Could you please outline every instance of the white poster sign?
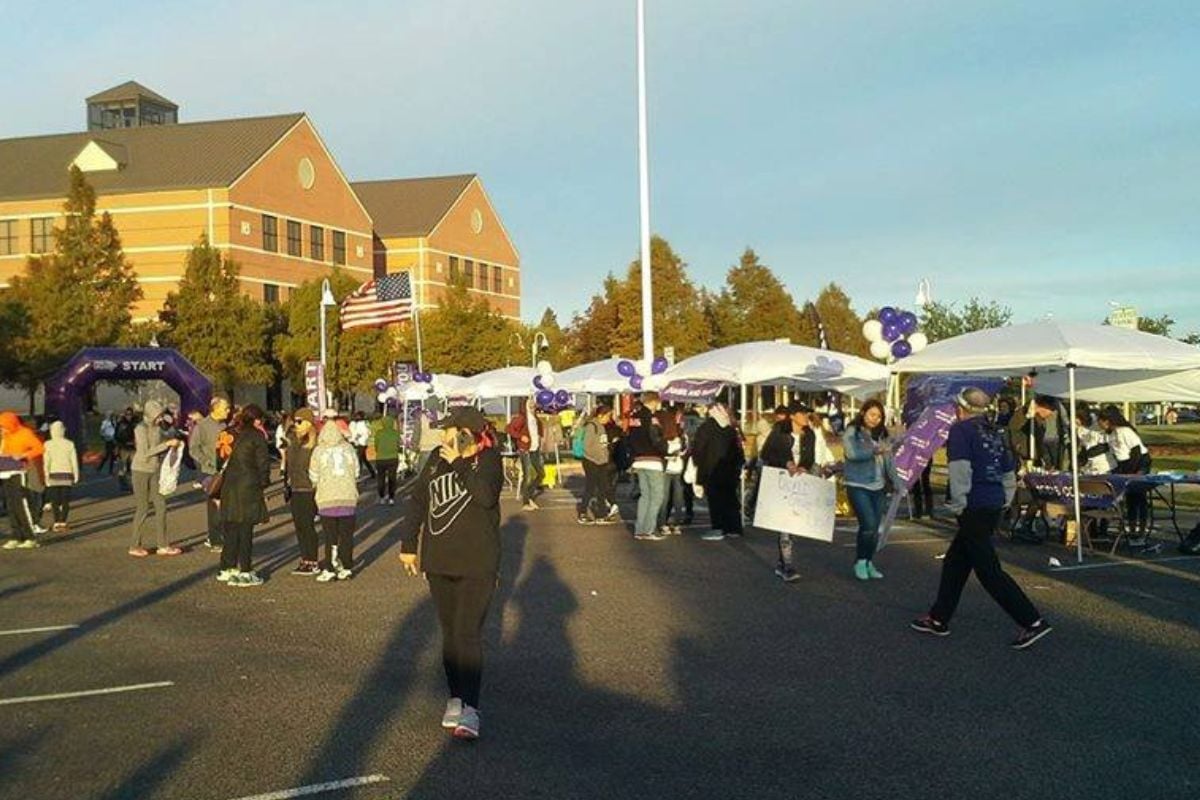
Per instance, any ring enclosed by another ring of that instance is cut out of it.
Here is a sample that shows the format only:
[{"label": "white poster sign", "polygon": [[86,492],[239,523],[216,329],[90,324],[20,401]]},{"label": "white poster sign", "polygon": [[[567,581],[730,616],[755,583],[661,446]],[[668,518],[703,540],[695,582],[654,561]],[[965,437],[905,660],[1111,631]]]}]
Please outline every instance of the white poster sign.
[{"label": "white poster sign", "polygon": [[785,469],[765,467],[761,471],[754,523],[756,527],[832,543],[835,521],[836,489],[834,482],[809,475],[790,476]]}]

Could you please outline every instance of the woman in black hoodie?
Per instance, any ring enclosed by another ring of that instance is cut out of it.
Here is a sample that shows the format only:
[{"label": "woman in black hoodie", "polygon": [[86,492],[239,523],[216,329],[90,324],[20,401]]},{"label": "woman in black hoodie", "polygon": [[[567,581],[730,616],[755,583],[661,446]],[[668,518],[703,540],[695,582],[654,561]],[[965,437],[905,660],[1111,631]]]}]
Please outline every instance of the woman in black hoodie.
[{"label": "woman in black hoodie", "polygon": [[478,712],[482,665],[482,628],[498,579],[500,552],[500,496],[504,481],[501,459],[485,417],[474,407],[456,407],[440,425],[444,436],[438,457],[432,458],[414,482],[411,508],[402,520],[401,562],[410,575],[425,573],[443,634],[443,660],[450,696],[441,724],[460,739],[477,739],[481,722]]}]

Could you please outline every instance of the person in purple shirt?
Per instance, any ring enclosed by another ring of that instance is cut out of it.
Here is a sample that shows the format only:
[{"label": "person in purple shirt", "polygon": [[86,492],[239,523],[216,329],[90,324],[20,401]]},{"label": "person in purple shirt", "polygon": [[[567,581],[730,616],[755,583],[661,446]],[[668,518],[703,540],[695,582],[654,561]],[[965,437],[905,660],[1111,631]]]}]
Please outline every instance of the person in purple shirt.
[{"label": "person in purple shirt", "polygon": [[950,508],[958,518],[958,530],[944,559],[937,599],[928,613],[909,624],[915,631],[945,637],[950,633],[948,625],[972,571],[989,594],[1020,626],[1021,632],[1011,645],[1014,649],[1025,649],[1050,632],[1051,628],[1017,584],[1003,569],[992,543],[1003,509],[1011,503],[1015,490],[1014,462],[1004,433],[988,421],[986,414],[991,398],[985,391],[972,387],[963,390],[958,397],[957,422],[951,427],[947,443],[951,493]]}]

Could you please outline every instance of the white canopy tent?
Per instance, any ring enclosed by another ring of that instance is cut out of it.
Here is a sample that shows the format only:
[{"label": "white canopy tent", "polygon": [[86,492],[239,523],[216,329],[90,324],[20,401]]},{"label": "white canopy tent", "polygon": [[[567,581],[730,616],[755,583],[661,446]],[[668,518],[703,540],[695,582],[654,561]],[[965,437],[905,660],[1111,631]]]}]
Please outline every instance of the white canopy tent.
[{"label": "white canopy tent", "polygon": [[[1117,372],[1133,376],[1151,369],[1161,377],[1167,373],[1200,370],[1200,349],[1168,338],[1113,326],[1049,321],[1043,321],[969,333],[930,345],[923,351],[893,364],[892,368],[895,373],[968,373],[1004,377],[1035,373],[1043,380],[1065,378],[1071,420],[1075,419],[1079,381],[1110,380]],[[1078,449],[1072,445],[1074,516],[1077,528],[1081,525]],[[1081,532],[1077,537],[1077,559],[1083,561]]]},{"label": "white canopy tent", "polygon": [[554,374],[554,389],[565,389],[573,393],[614,394],[630,390],[628,379],[618,373],[617,364],[624,359],[611,358],[573,367]]},{"label": "white canopy tent", "polygon": [[533,367],[511,366],[486,372],[464,379],[454,392],[475,399],[485,399],[528,396],[535,391],[532,381],[537,372]]},{"label": "white canopy tent", "polygon": [[784,383],[799,391],[835,391],[861,398],[885,391],[890,372],[886,366],[854,356],[785,342],[763,341],[733,345],[714,350],[683,360],[646,384],[661,388],[674,380],[710,380],[743,386],[773,383]]},{"label": "white canopy tent", "polygon": [[461,389],[467,379],[460,376],[449,374],[435,374],[433,384],[410,382],[403,391],[402,396],[404,400],[409,402],[422,401],[430,397],[435,397],[441,399],[462,394]]},{"label": "white canopy tent", "polygon": [[[1200,370],[1191,370],[1180,372],[1128,371],[1104,371],[1097,370],[1076,376],[1076,399],[1091,403],[1120,402],[1147,403],[1170,402],[1183,402],[1200,403]],[[1054,373],[1038,379],[1037,392],[1060,397],[1069,396],[1068,376],[1063,373]]]}]

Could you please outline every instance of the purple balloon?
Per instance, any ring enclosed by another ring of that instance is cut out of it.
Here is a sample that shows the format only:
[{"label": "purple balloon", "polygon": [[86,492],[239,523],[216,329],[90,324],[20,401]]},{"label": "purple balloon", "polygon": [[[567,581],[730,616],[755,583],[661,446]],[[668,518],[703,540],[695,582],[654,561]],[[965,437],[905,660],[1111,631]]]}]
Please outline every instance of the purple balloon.
[{"label": "purple balloon", "polygon": [[892,324],[897,321],[899,313],[896,309],[890,306],[886,306],[880,309],[878,316],[879,321],[886,327],[887,325]]},{"label": "purple balloon", "polygon": [[543,389],[536,392],[535,399],[537,404],[543,406],[548,406],[554,402],[555,396],[553,391],[547,389]]},{"label": "purple balloon", "polygon": [[532,381],[533,385],[536,389],[541,390],[546,388],[542,382],[542,377],[539,373],[533,377]]},{"label": "purple balloon", "polygon": [[898,340],[893,343],[891,347],[892,355],[897,359],[903,359],[912,354],[912,346],[907,340]]},{"label": "purple balloon", "polygon": [[388,384],[386,380],[382,378],[375,380],[374,386],[377,392],[382,393],[388,388]]},{"label": "purple balloon", "polygon": [[660,356],[654,359],[651,365],[651,375],[657,375],[663,373],[668,369],[669,363],[665,357]]},{"label": "purple balloon", "polygon": [[883,326],[883,334],[884,340],[890,343],[895,342],[903,336],[903,334],[899,326],[895,323],[890,323]]},{"label": "purple balloon", "polygon": [[626,360],[620,360],[617,365],[617,372],[623,377],[632,378],[636,373],[636,368],[632,361]]},{"label": "purple balloon", "polygon": [[570,393],[565,389],[559,389],[555,394],[555,402],[557,405],[564,406],[570,401]]},{"label": "purple balloon", "polygon": [[643,377],[635,374],[629,380],[630,387],[635,390],[641,391],[643,384]]},{"label": "purple balloon", "polygon": [[919,324],[917,316],[913,312],[906,311],[899,314],[898,324],[904,335],[909,335],[916,332]]}]

